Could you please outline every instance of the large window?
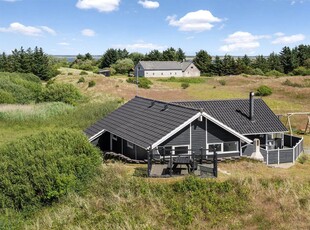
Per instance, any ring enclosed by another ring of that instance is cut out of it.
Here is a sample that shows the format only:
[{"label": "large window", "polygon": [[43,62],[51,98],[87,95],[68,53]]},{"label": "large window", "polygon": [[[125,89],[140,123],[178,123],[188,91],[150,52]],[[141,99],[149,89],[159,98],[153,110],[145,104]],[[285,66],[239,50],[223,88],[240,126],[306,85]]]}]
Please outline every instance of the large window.
[{"label": "large window", "polygon": [[169,156],[170,154],[174,155],[187,154],[189,153],[189,146],[187,145],[181,145],[177,146],[171,146],[159,147],[159,149],[158,149],[161,155],[164,155]]},{"label": "large window", "polygon": [[208,144],[208,151],[211,155],[214,150],[215,147],[217,149],[215,150],[219,153],[237,152],[239,151],[239,142],[237,141],[231,141],[233,142],[216,143]]},{"label": "large window", "polygon": [[226,142],[222,145],[224,145],[224,152],[234,152],[238,151],[239,147],[238,149],[238,142]]},{"label": "large window", "polygon": [[217,152],[222,152],[223,146],[222,148],[223,143],[216,143],[212,144],[209,144],[208,146],[208,150],[209,152],[213,152],[216,147],[216,149]]}]

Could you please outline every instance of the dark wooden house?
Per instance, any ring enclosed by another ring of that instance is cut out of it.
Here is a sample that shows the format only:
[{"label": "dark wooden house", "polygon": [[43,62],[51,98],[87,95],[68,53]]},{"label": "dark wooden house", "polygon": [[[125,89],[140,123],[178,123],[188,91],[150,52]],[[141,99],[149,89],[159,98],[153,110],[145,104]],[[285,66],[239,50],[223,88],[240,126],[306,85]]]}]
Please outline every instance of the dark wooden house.
[{"label": "dark wooden house", "polygon": [[137,96],[110,114],[89,127],[85,132],[91,142],[98,146],[103,151],[111,151],[122,154],[133,159],[146,160],[148,152],[159,154],[163,152],[170,152],[174,155],[183,154],[189,154],[204,148],[207,154],[212,152],[208,150],[217,147],[218,157],[249,156],[254,152],[253,139],[259,139],[261,152],[267,164],[289,162],[295,161],[302,150],[302,138],[286,135],[287,129],[262,99],[253,97],[251,93],[249,99],[216,100],[202,101],[166,102],[144,98]]}]

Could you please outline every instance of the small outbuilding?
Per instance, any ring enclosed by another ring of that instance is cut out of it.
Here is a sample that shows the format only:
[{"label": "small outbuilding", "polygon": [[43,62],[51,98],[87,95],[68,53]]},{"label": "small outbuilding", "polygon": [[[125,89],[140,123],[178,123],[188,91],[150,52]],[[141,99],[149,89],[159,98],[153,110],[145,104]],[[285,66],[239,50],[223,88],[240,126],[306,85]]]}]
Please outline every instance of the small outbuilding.
[{"label": "small outbuilding", "polygon": [[111,75],[111,71],[107,69],[99,69],[98,74],[101,74],[107,77],[110,77]]}]

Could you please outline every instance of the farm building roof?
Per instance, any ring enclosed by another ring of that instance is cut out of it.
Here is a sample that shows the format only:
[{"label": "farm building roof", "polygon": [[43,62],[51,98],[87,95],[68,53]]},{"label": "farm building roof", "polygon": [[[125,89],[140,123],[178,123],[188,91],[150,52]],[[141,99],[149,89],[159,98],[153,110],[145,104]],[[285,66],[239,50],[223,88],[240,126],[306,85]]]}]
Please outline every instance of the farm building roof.
[{"label": "farm building roof", "polygon": [[168,61],[140,61],[140,63],[145,70],[180,70],[184,71],[191,63],[192,62],[186,62]]}]

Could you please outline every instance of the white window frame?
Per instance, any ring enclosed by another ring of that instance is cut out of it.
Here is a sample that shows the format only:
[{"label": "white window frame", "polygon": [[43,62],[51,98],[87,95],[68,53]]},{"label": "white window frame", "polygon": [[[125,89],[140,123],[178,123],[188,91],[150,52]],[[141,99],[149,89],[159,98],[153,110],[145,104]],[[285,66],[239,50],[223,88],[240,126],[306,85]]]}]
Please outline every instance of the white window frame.
[{"label": "white window frame", "polygon": [[[238,141],[226,141],[228,142],[223,142],[223,153],[232,153],[239,152],[240,148],[239,150],[239,145]],[[224,143],[235,143],[237,147],[237,150],[233,151],[224,151]]]},{"label": "white window frame", "polygon": [[117,141],[117,136],[113,134],[112,137],[113,140],[116,141]]},{"label": "white window frame", "polygon": [[133,149],[134,148],[134,144],[131,142],[127,141],[127,147]]},{"label": "white window frame", "polygon": [[[188,149],[188,150],[187,154],[185,153],[181,155],[190,155],[190,145],[169,145],[165,146],[162,146],[166,148],[167,147],[171,147],[172,151],[172,156],[179,156],[177,155],[176,155],[174,149],[175,151],[175,147],[187,147]],[[170,156],[170,153],[169,155],[165,155],[165,157]]]},{"label": "white window frame", "polygon": [[211,152],[210,149],[210,145],[221,145],[221,151],[217,151],[217,153],[223,153],[223,142],[219,143],[208,143],[207,146],[209,156],[211,154],[213,154],[213,149]]},{"label": "white window frame", "polygon": [[[234,153],[235,153],[240,151],[239,146],[238,141],[226,141],[228,142],[214,143],[210,143],[207,145],[207,149],[211,148],[208,146],[213,145],[221,145],[221,151],[217,151],[218,154]],[[224,151],[224,143],[232,143],[232,142],[237,144],[236,147],[237,145],[237,150],[235,151]],[[213,154],[213,151],[209,152],[211,151],[208,151],[209,156],[211,154]]]}]

